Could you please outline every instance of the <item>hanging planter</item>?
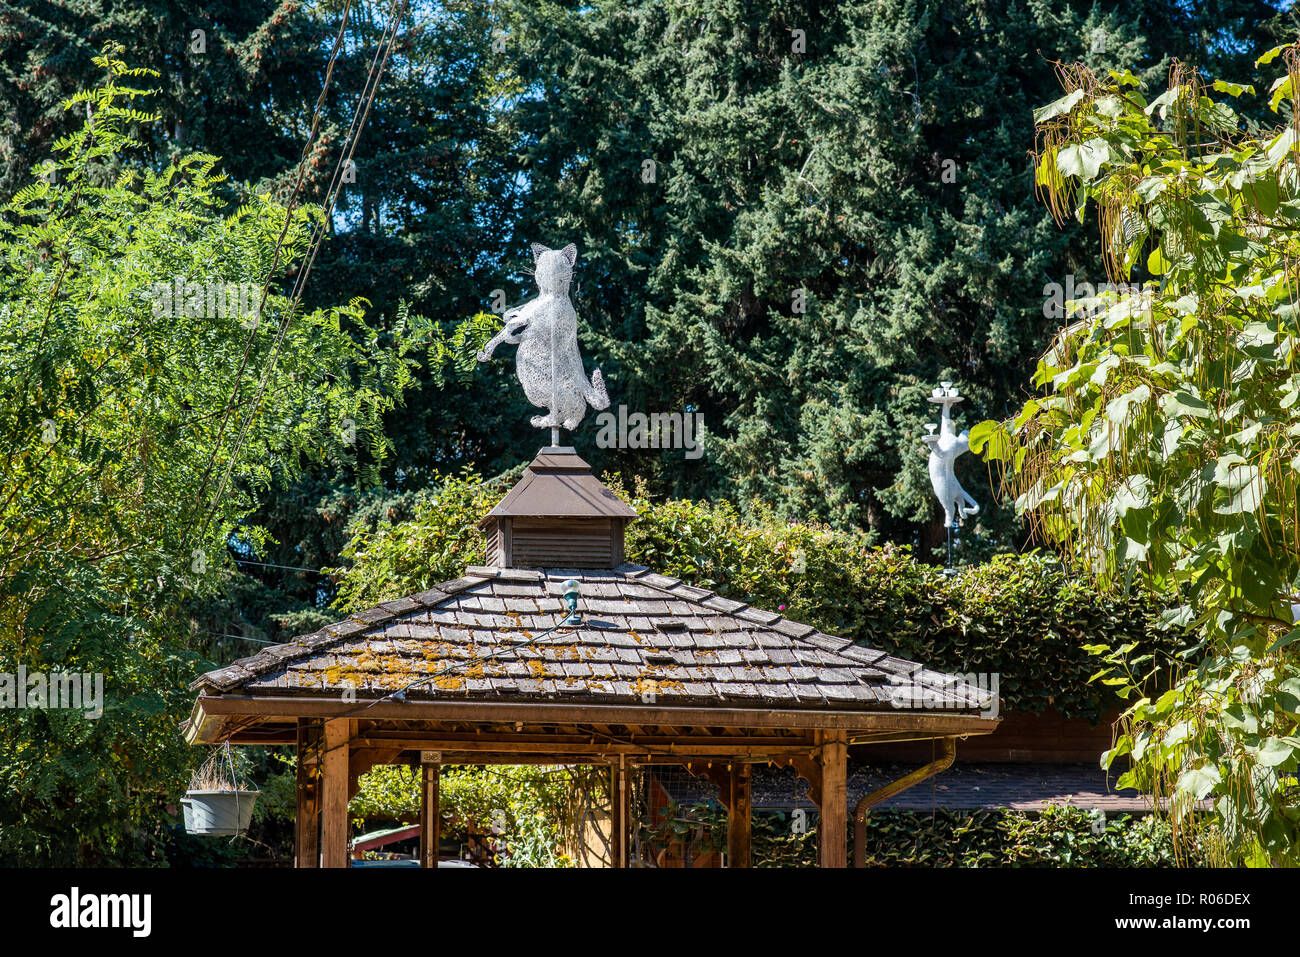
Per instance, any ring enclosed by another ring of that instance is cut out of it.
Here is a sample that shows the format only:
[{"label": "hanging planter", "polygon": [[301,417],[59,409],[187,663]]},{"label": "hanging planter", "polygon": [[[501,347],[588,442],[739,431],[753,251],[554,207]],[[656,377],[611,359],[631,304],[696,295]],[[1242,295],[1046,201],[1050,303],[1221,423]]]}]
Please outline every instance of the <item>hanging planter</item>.
[{"label": "hanging planter", "polygon": [[232,751],[228,742],[223,749],[215,751],[192,776],[189,790],[181,801],[185,829],[188,834],[210,836],[238,836],[248,828],[259,791],[246,787],[241,788],[237,782]]}]

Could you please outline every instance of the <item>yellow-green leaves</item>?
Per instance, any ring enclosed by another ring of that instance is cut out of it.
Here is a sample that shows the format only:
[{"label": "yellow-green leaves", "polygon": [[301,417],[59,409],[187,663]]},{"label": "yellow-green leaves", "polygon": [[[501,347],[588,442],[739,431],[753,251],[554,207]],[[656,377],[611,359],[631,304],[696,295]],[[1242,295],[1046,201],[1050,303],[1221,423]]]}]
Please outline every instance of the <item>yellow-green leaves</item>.
[{"label": "yellow-green leaves", "polygon": [[1103,164],[1109,159],[1111,154],[1109,145],[1104,139],[1095,138],[1086,142],[1065,146],[1058,151],[1056,163],[1058,171],[1063,175],[1078,177],[1087,182],[1094,180],[1098,175]]},{"label": "yellow-green leaves", "polygon": [[1269,102],[1270,109],[1276,113],[1284,99],[1294,99],[1294,94],[1292,80],[1288,74],[1277,79],[1271,88],[1271,96]]},{"label": "yellow-green leaves", "polygon": [[[1300,377],[1294,372],[1300,321],[1295,299],[1294,264],[1300,257],[1300,186],[1295,177],[1296,135],[1294,125],[1247,133],[1214,94],[1237,97],[1253,88],[1224,80],[1207,85],[1191,72],[1180,72],[1173,87],[1144,107],[1125,100],[1118,118],[1097,110],[1071,114],[1069,130],[1054,128],[1052,173],[1074,179],[1068,202],[1099,207],[1109,263],[1125,281],[1136,257],[1127,233],[1139,236],[1147,274],[1160,278],[1137,317],[1115,305],[1103,319],[1080,324],[1068,342],[1042,361],[1036,383],[1051,391],[1007,425],[983,424],[980,447],[1003,464],[1006,484],[1044,539],[1084,559],[1109,586],[1141,582],[1163,596],[1201,640],[1157,704],[1135,704],[1113,754],[1132,754],[1131,782],[1212,802],[1227,861],[1297,861],[1300,829],[1277,772],[1296,771],[1300,719],[1289,707],[1300,706],[1296,666],[1285,650],[1300,638],[1290,611],[1300,578],[1300,529],[1295,504],[1300,498]],[[1140,131],[1136,142],[1099,158],[1094,144],[1115,128]],[[1125,688],[1123,667],[1136,664],[1121,655],[1099,674]],[[1273,108],[1295,95],[1286,76],[1271,88]],[[1115,228],[1127,216],[1141,217],[1146,231]],[[1174,809],[1191,826],[1186,800]]]},{"label": "yellow-green leaves", "polygon": [[1264,740],[1257,753],[1257,759],[1260,764],[1266,767],[1277,767],[1293,760],[1296,753],[1300,748],[1300,738],[1293,736],[1284,737],[1269,737]]},{"label": "yellow-green leaves", "polygon": [[1205,799],[1221,780],[1221,775],[1217,767],[1210,765],[1186,770],[1179,776],[1177,784],[1179,790],[1188,795],[1194,800],[1199,801]]},{"label": "yellow-green leaves", "polygon": [[1159,276],[1164,274],[1170,267],[1170,263],[1159,246],[1152,250],[1147,259],[1147,269],[1152,275]]},{"label": "yellow-green leaves", "polygon": [[1166,416],[1173,418],[1185,416],[1204,419],[1210,416],[1211,410],[1203,399],[1189,391],[1179,389],[1168,393],[1161,400],[1161,407]]},{"label": "yellow-green leaves", "polygon": [[1267,155],[1270,165],[1275,168],[1290,156],[1296,142],[1296,134],[1293,126],[1288,125],[1273,139],[1268,148]]},{"label": "yellow-green leaves", "polygon": [[1133,404],[1144,405],[1151,398],[1151,391],[1149,386],[1143,383],[1132,390],[1119,396],[1107,403],[1105,415],[1112,424],[1123,426],[1129,421]]},{"label": "yellow-green leaves", "polygon": [[991,460],[1006,460],[1010,454],[1012,447],[1004,423],[987,420],[979,423],[970,429],[969,438],[970,449],[973,453],[980,454]]},{"label": "yellow-green leaves", "polygon": [[1257,68],[1270,63],[1280,54],[1293,44],[1284,44],[1272,48],[1255,60],[1254,64]]},{"label": "yellow-green leaves", "polygon": [[1083,89],[1076,89],[1058,100],[1044,107],[1039,108],[1034,111],[1034,120],[1036,124],[1042,124],[1056,117],[1068,114],[1085,96]]},{"label": "yellow-green leaves", "polygon": [[1218,459],[1214,468],[1214,483],[1225,493],[1214,509],[1217,514],[1230,515],[1257,511],[1267,493],[1267,482],[1258,466],[1249,463],[1241,456],[1235,453],[1228,453]]},{"label": "yellow-green leaves", "polygon": [[1254,87],[1250,85],[1239,84],[1220,79],[1214,81],[1212,89],[1218,92],[1223,92],[1235,98],[1245,93],[1254,93]]}]

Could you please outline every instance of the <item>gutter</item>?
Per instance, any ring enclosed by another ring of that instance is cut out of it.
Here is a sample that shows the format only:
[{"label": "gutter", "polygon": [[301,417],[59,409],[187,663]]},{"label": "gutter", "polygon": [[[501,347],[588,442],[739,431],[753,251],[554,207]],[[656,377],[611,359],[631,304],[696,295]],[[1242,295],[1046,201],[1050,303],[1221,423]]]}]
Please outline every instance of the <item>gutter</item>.
[{"label": "gutter", "polygon": [[951,766],[956,756],[956,737],[942,737],[943,753],[939,758],[864,796],[857,804],[854,811],[854,841],[853,868],[865,868],[865,842],[867,813],[869,809],[925,780],[935,776]]}]

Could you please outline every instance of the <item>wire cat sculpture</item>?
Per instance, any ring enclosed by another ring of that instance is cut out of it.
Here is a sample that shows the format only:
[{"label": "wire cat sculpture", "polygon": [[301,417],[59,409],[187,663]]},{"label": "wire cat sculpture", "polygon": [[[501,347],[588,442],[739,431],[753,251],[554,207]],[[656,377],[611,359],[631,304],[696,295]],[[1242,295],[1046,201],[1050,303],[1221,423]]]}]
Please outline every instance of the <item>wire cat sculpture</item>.
[{"label": "wire cat sculpture", "polygon": [[573,431],[584,417],[588,405],[597,410],[608,408],[610,402],[599,368],[587,378],[577,340],[577,316],[569,296],[569,289],[577,256],[577,247],[572,243],[560,250],[553,250],[539,243],[532,243],[535,279],[540,295],[503,314],[504,326],[476,356],[480,362],[487,362],[501,343],[518,345],[515,370],[530,403],[548,411],[545,415],[532,416],[532,426],[552,429],[552,445],[558,445],[559,428]]}]

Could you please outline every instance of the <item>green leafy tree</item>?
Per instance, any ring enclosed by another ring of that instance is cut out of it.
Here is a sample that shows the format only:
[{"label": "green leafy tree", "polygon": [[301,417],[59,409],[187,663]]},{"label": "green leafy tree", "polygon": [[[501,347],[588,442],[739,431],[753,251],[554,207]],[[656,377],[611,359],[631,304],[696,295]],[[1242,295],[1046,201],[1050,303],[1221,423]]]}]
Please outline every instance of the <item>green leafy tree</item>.
[{"label": "green leafy tree", "polygon": [[[1300,800],[1295,777],[1300,749],[1300,669],[1295,654],[1300,603],[1300,455],[1297,256],[1300,221],[1296,97],[1300,46],[1283,46],[1266,53],[1258,62],[1284,64],[1287,71],[1268,88],[1269,105],[1287,118],[1279,128],[1246,131],[1230,101],[1253,90],[1223,79],[1209,83],[1191,69],[1175,69],[1168,89],[1148,102],[1133,74],[1062,69],[1066,96],[1038,111],[1037,183],[1058,216],[1093,217],[1100,227],[1104,259],[1115,281],[1140,283],[1079,303],[1085,311],[1063,331],[1040,362],[1033,381],[1043,391],[1008,422],[985,422],[972,433],[972,446],[1004,464],[1009,487],[1038,534],[1110,586],[1143,583],[1168,601],[1170,624],[1192,629],[1197,641],[1173,661],[1098,642],[1109,663],[1097,676],[1134,699],[1106,765],[1126,755],[1133,765],[1120,780],[1165,797],[1177,834],[1201,833],[1219,859],[1250,864],[1300,863]],[[1152,676],[1171,668],[1177,680],[1166,691],[1148,696]]]},{"label": "green leafy tree", "polygon": [[[322,202],[386,30],[400,17],[390,57],[357,145],[355,167],[348,171],[304,300],[313,309],[365,297],[365,316],[344,326],[365,349],[372,330],[385,345],[408,323],[404,304],[435,319],[446,332],[488,307],[493,289],[507,285],[497,266],[506,248],[526,249],[511,229],[524,181],[516,179],[509,107],[517,81],[504,58],[492,52],[491,10],[480,4],[393,4],[383,0],[237,0],[133,0],[109,4],[0,4],[0,196],[34,182],[33,166],[47,155],[53,142],[77,129],[85,115],[64,110],[62,101],[98,79],[93,57],[103,42],[117,43],[121,59],[157,70],[162,79],[150,103],[160,122],[137,127],[130,164],[159,170],[195,150],[221,156],[226,177],[211,184],[215,195],[235,204],[258,203],[260,193],[285,206],[299,177],[299,160],[313,130],[297,202]],[[226,660],[246,651],[250,641],[277,640],[311,619],[332,596],[332,583],[318,571],[336,561],[348,515],[366,500],[355,493],[357,469],[374,464],[362,446],[355,457],[291,474],[279,470],[251,519],[269,534],[240,554],[239,572],[219,595],[190,603],[202,630],[229,635],[219,653]],[[394,454],[379,462],[385,481],[397,489],[420,485],[431,468],[449,469],[469,460],[504,469],[512,445],[528,433],[523,399],[501,402],[507,369],[446,368],[445,355],[421,357],[403,410],[382,417]],[[342,40],[336,59],[330,58],[336,36]]]},{"label": "green leafy tree", "polygon": [[410,348],[417,336],[399,328],[384,344],[363,325],[360,301],[335,309],[296,310],[280,289],[283,276],[305,253],[319,211],[304,207],[292,214],[262,195],[231,212],[220,197],[216,156],[188,155],[158,171],[129,167],[136,132],[157,119],[140,108],[151,92],[134,84],[153,71],[133,69],[108,54],[96,59],[107,79],[66,104],[85,118],[0,213],[0,444],[0,671],[101,673],[104,677],[104,716],[94,721],[74,711],[4,709],[0,716],[0,855],[4,860],[77,864],[156,860],[169,821],[162,808],[184,784],[190,758],[175,729],[191,703],[185,688],[211,641],[192,634],[186,607],[198,596],[218,594],[232,575],[230,557],[266,535],[247,520],[270,484],[309,461],[347,463],[361,447],[375,463],[387,453],[380,420],[412,382]]}]

